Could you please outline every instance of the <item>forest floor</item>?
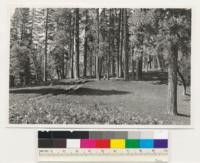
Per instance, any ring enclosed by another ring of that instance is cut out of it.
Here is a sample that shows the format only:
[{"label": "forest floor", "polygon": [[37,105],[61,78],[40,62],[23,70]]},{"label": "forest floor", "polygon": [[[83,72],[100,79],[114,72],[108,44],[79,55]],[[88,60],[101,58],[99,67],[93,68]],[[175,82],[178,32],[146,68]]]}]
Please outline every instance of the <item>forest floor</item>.
[{"label": "forest floor", "polygon": [[20,88],[10,88],[10,101],[9,119],[11,124],[19,124],[23,123],[34,124],[107,124],[152,124],[175,125],[190,125],[190,97],[182,95],[183,90],[182,86],[178,86],[178,108],[179,116],[172,116],[167,114],[167,81],[165,73],[152,73],[151,74],[147,73],[143,76],[144,81],[124,81],[121,79],[112,78],[109,80],[102,80],[98,81],[94,79],[82,80],[77,81],[68,79],[58,81],[46,86],[40,86]]}]

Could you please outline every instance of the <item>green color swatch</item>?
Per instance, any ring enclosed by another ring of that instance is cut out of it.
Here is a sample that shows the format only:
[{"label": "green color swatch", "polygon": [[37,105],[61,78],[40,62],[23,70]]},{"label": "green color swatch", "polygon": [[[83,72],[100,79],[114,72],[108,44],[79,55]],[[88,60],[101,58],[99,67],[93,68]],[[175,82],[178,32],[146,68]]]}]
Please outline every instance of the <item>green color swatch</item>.
[{"label": "green color swatch", "polygon": [[139,148],[139,139],[126,139],[126,145],[125,143],[126,148]]}]

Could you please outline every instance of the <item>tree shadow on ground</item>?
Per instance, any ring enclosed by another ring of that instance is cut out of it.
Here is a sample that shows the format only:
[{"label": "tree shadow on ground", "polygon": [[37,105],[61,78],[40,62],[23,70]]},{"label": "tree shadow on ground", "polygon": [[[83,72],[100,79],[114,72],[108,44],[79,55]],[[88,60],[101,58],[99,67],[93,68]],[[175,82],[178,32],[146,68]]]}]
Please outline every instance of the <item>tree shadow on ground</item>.
[{"label": "tree shadow on ground", "polygon": [[58,95],[62,94],[67,95],[76,95],[80,96],[84,95],[89,96],[93,96],[114,95],[122,95],[131,93],[126,91],[108,90],[95,89],[87,88],[79,88],[75,90],[74,89],[70,89],[66,90],[61,88],[44,88],[32,89],[28,88],[30,89],[20,89],[10,90],[10,93],[15,94],[36,94],[45,95],[47,94]]},{"label": "tree shadow on ground", "polygon": [[61,81],[56,81],[52,82],[52,85],[73,85],[84,84],[85,83],[92,82],[92,80],[69,80],[71,81],[65,80],[59,80]]},{"label": "tree shadow on ground", "polygon": [[46,86],[63,85],[77,85],[86,83],[91,82],[93,82],[93,80],[89,80],[81,79],[78,80],[74,79],[62,79],[58,80],[54,80],[45,82],[42,82],[35,84],[21,85],[9,87],[12,89],[19,88],[24,88],[33,87],[31,88],[35,87]]},{"label": "tree shadow on ground", "polygon": [[73,91],[70,93],[68,94],[77,95],[95,95],[99,96],[104,95],[122,95],[131,93],[126,91],[110,90],[106,90],[96,89],[86,88],[82,87],[84,88],[80,88],[77,90]]},{"label": "tree shadow on ground", "polygon": [[186,117],[190,118],[191,116],[186,114],[178,113],[177,116]]},{"label": "tree shadow on ground", "polygon": [[152,84],[157,85],[167,84],[168,82],[168,76],[167,72],[153,71],[151,72],[143,72],[143,78],[142,76],[143,81],[154,81],[154,83]]}]

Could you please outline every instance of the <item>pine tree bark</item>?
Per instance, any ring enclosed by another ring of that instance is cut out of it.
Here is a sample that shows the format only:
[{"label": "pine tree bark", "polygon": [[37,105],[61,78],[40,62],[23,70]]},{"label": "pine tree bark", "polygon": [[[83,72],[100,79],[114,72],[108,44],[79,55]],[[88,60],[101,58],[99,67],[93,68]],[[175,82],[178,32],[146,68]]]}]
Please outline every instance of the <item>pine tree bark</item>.
[{"label": "pine tree bark", "polygon": [[[72,24],[71,26],[72,22],[72,16],[70,12],[69,19],[69,59],[68,63],[69,65],[65,67],[67,68],[66,71],[66,73],[67,71],[71,79],[71,63],[72,49],[72,42],[74,42],[70,40],[72,40]],[[67,77],[67,74],[66,75]]]},{"label": "pine tree bark", "polygon": [[107,80],[109,80],[110,76],[110,71],[112,67],[112,62],[109,60],[111,60],[112,48],[112,28],[111,30],[112,26],[112,9],[109,9],[109,32],[108,36],[109,44],[109,52],[107,54],[107,73],[106,77],[107,75]]},{"label": "pine tree bark", "polygon": [[79,10],[77,7],[75,10],[75,37],[74,42],[75,46],[74,44],[75,52],[75,79],[79,79],[80,74],[79,73]]},{"label": "pine tree bark", "polygon": [[33,46],[33,34],[35,19],[35,9],[32,9],[32,17],[31,22],[32,20],[31,27],[31,31],[30,36],[31,34],[30,38],[31,36],[30,42],[30,46],[29,44],[31,51],[32,59],[34,67],[36,82],[40,81],[39,80],[38,68],[37,64],[37,60],[35,52],[32,51],[34,50],[32,44]]},{"label": "pine tree bark", "polygon": [[134,50],[132,45],[131,48],[131,55],[132,69],[132,80],[135,80],[135,67],[134,54]]},{"label": "pine tree bark", "polygon": [[65,77],[65,53],[63,53],[62,56],[62,70],[61,79],[64,79]]},{"label": "pine tree bark", "polygon": [[88,47],[87,42],[87,36],[88,26],[87,28],[88,20],[88,11],[86,8],[85,15],[85,32],[84,47],[84,62],[83,73],[83,77],[86,77],[87,75],[87,45]]},{"label": "pine tree bark", "polygon": [[71,14],[71,32],[70,33],[71,37],[70,42],[71,52],[70,50],[71,57],[70,55],[71,63],[71,78],[74,78],[74,47],[73,49],[74,45],[74,32],[75,20],[73,16]]},{"label": "pine tree bark", "polygon": [[138,57],[136,61],[136,80],[142,80],[142,55]]},{"label": "pine tree bark", "polygon": [[169,55],[168,62],[169,60],[168,67],[168,113],[172,115],[176,115],[178,114],[177,109],[177,62],[178,52],[178,48],[176,44],[171,43],[169,48]]},{"label": "pine tree bark", "polygon": [[187,92],[187,87],[186,82],[183,75],[180,71],[178,65],[177,67],[177,73],[181,80],[183,85],[183,95],[188,95]]},{"label": "pine tree bark", "polygon": [[161,70],[160,60],[158,55],[156,55],[157,65],[157,69],[160,70]]},{"label": "pine tree bark", "polygon": [[48,41],[48,23],[49,19],[48,21],[49,17],[48,19],[49,15],[49,10],[47,7],[46,11],[46,15],[45,30],[45,44],[44,59],[44,72],[43,81],[45,81],[46,83],[47,79],[47,55]]},{"label": "pine tree bark", "polygon": [[89,52],[90,56],[89,57],[89,74],[91,78],[92,74],[93,60],[92,49],[90,49]]},{"label": "pine tree bark", "polygon": [[135,62],[132,58],[132,79],[135,80]]},{"label": "pine tree bark", "polygon": [[114,44],[115,36],[115,20],[114,9],[111,9],[111,29],[110,27],[111,31],[111,76],[114,77],[115,75],[115,57],[114,50],[115,52],[114,46],[115,42]]},{"label": "pine tree bark", "polygon": [[115,57],[113,56],[110,58],[112,59],[111,62],[112,63],[111,66],[111,74],[113,78],[115,75]]},{"label": "pine tree bark", "polygon": [[97,55],[95,59],[96,63],[96,67],[95,65],[96,69],[95,67],[96,71],[96,79],[99,80],[100,80],[99,66],[99,57]]},{"label": "pine tree bark", "polygon": [[121,20],[121,9],[120,9],[118,17],[118,30],[116,31],[117,33],[116,32],[117,38],[117,76],[119,79],[119,65],[120,51],[120,34]]},{"label": "pine tree bark", "polygon": [[119,21],[120,25],[120,30],[119,45],[119,78],[122,78],[123,76],[122,62],[122,58],[123,44],[123,13],[122,15],[123,9],[120,9],[120,17]]},{"label": "pine tree bark", "polygon": [[96,69],[96,79],[99,80],[100,80],[99,65],[99,53],[100,49],[99,42],[99,36],[100,32],[99,23],[99,9],[96,9],[97,18],[96,16],[97,24],[97,43],[96,58],[96,67],[95,65]]},{"label": "pine tree bark", "polygon": [[96,65],[97,54],[95,50],[93,50],[94,54],[95,54],[93,58],[94,68],[94,69],[93,73],[96,78],[97,78],[96,71],[97,73],[97,63]]},{"label": "pine tree bark", "polygon": [[128,29],[127,14],[127,9],[123,9],[123,17],[124,21],[123,19],[124,25],[124,48],[123,46],[124,54],[123,52],[124,56],[124,80],[128,80],[129,78],[129,71],[128,56]]}]

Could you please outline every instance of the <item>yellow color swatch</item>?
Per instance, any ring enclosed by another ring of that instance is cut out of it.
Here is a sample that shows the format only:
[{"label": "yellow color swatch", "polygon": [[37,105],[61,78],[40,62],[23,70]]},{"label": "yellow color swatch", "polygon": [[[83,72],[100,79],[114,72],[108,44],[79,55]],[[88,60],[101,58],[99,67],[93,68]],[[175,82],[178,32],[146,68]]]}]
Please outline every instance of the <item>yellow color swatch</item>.
[{"label": "yellow color swatch", "polygon": [[125,139],[111,139],[110,142],[110,148],[125,148]]}]

